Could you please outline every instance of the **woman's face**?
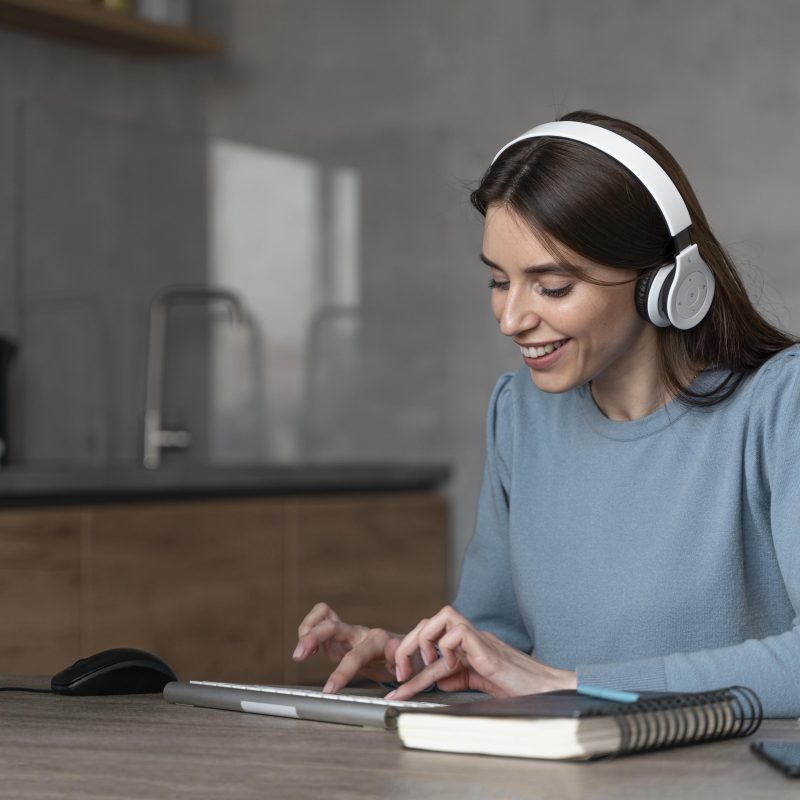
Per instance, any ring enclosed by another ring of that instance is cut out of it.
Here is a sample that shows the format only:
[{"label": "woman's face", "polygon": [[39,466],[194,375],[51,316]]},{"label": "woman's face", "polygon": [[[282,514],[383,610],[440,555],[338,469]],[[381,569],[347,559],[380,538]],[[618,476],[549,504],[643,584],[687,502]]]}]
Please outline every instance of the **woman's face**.
[{"label": "woman's face", "polygon": [[[576,279],[561,269],[536,237],[514,212],[500,206],[491,206],[486,214],[482,258],[490,266],[492,282],[491,299],[493,312],[502,333],[515,341],[537,387],[548,392],[563,392],[592,380],[594,391],[605,389],[613,393],[628,390],[634,376],[652,373],[656,351],[655,327],[645,322],[636,311],[634,301],[634,282],[613,286],[600,286]],[[600,280],[618,282],[635,277],[636,271],[601,266],[575,255],[572,263]]]}]

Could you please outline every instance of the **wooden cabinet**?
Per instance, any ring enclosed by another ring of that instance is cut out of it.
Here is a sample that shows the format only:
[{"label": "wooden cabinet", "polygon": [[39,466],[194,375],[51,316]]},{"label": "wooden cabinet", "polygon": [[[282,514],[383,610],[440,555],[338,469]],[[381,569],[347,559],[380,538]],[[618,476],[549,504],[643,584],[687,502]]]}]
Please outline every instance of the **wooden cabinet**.
[{"label": "wooden cabinet", "polygon": [[89,653],[120,646],[136,647],[159,654],[183,677],[209,680],[240,681],[281,674],[283,660],[278,645],[282,640],[283,560],[282,502],[208,502],[110,507],[92,513],[87,558],[85,626]]},{"label": "wooden cabinet", "polygon": [[[291,640],[301,619],[316,602],[324,600],[346,621],[405,633],[422,618],[438,610],[445,603],[446,547],[446,522],[443,501],[433,496],[417,494],[412,496],[390,495],[357,498],[340,497],[287,503],[287,584],[286,588],[287,640]],[[284,674],[287,682],[309,684],[322,683],[332,669],[322,653],[298,665],[290,659],[291,649],[287,647]]]},{"label": "wooden cabinet", "polygon": [[81,564],[82,533],[84,514],[71,511],[45,511],[41,512],[10,511],[0,514],[0,670],[11,673],[29,671],[34,664],[39,672],[55,672],[79,656],[83,647],[81,624],[82,609]]},{"label": "wooden cabinet", "polygon": [[298,623],[315,602],[326,600],[345,620],[403,631],[444,604],[446,592],[446,512],[443,498],[425,491],[396,493],[113,505],[70,509],[0,511],[0,671],[51,674],[82,656],[112,647],[138,647],[161,655],[183,679],[320,683],[331,668],[321,655],[299,666],[291,660]]}]

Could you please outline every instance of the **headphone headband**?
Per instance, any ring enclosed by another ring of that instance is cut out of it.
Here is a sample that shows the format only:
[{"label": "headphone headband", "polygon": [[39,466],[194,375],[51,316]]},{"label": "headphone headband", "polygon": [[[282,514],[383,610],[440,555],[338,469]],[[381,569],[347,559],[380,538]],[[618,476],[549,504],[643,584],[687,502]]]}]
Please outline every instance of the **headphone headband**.
[{"label": "headphone headband", "polygon": [[[596,125],[573,121],[556,121],[537,126],[506,144],[495,156],[491,164],[507,149],[518,142],[533,138],[548,137],[562,138],[581,142],[605,153],[626,167],[648,190],[658,205],[674,239],[690,227],[691,221],[688,209],[676,186],[666,172],[648,153],[621,135]],[[676,244],[676,252],[680,251],[685,243]]]},{"label": "headphone headband", "polygon": [[597,125],[573,121],[557,121],[537,126],[505,145],[493,159],[492,165],[506,149],[523,140],[542,137],[554,137],[582,142],[610,156],[630,171],[649,192],[659,207],[673,238],[675,250],[675,261],[636,281],[635,304],[640,316],[659,327],[673,326],[683,330],[693,328],[701,322],[708,312],[715,292],[715,281],[713,273],[703,259],[696,244],[692,244],[689,232],[691,218],[686,204],[672,180],[655,159],[637,145],[620,135]]}]

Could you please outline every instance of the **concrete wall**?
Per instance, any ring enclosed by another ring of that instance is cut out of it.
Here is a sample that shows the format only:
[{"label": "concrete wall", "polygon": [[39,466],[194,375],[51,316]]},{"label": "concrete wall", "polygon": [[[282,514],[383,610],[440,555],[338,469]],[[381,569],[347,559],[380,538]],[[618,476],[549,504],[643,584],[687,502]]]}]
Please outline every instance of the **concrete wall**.
[{"label": "concrete wall", "polygon": [[[13,372],[10,443],[12,462],[34,464],[132,464],[140,457],[148,303],[164,284],[205,281],[206,269],[204,163],[206,105],[202,62],[144,59],[0,28],[0,244],[0,331],[21,339],[22,347]],[[174,423],[190,425],[197,433],[196,452],[204,451],[205,416],[203,384],[205,320],[189,315],[171,331],[175,351],[182,355],[167,389],[173,399]]]},{"label": "concrete wall", "polygon": [[[399,299],[386,323],[405,347],[420,346],[413,358],[403,359],[400,384],[416,386],[433,375],[426,361],[439,357],[446,451],[453,463],[453,574],[469,538],[482,461],[485,405],[497,375],[519,365],[515,346],[499,335],[489,313],[484,272],[479,264],[480,222],[468,207],[465,182],[477,180],[499,146],[532,125],[576,108],[589,108],[631,119],[657,135],[683,164],[720,238],[734,253],[764,310],[786,327],[800,331],[800,277],[795,252],[800,244],[800,163],[794,152],[800,113],[800,7],[788,0],[765,3],[724,0],[588,1],[477,0],[382,2],[347,0],[309,2],[240,0],[214,12],[230,38],[224,67],[214,78],[209,92],[208,127],[212,134],[343,161],[356,158],[364,173],[390,177],[387,150],[404,164],[381,189],[385,223],[379,233],[366,226],[366,245],[384,235],[390,244],[375,248],[362,266],[369,277],[368,308]],[[403,339],[409,326],[419,329],[419,341]],[[406,163],[409,152],[418,152],[418,170]],[[413,146],[428,138],[428,154]]]},{"label": "concrete wall", "polygon": [[[800,275],[797,271],[799,162],[794,151],[800,113],[799,7],[789,0],[762,3],[740,0],[573,1],[385,0],[208,0],[199,5],[199,23],[224,38],[225,55],[209,63],[141,63],[0,31],[0,174],[8,174],[8,108],[17,97],[47,97],[75,109],[274,149],[360,169],[364,184],[363,298],[373,344],[363,414],[370,444],[364,451],[401,457],[444,456],[453,461],[453,576],[470,533],[483,455],[485,404],[498,375],[519,365],[515,347],[500,336],[489,312],[485,273],[477,258],[481,236],[480,221],[468,206],[465,182],[477,180],[500,145],[532,125],[581,106],[632,119],[660,137],[684,166],[721,239],[735,253],[763,307],[788,328],[800,330]],[[0,183],[0,262],[9,263],[9,188]],[[408,436],[397,442],[391,420],[406,410]],[[3,296],[14,296],[13,278],[3,269]],[[6,316],[16,319],[13,303]]]}]

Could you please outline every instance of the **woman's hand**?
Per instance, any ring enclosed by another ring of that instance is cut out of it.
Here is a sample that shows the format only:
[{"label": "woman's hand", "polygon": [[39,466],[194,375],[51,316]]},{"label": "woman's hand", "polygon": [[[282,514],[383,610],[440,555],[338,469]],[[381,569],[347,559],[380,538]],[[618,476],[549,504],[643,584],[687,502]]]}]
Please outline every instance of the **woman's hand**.
[{"label": "woman's hand", "polygon": [[[295,661],[301,661],[316,653],[322,647],[330,661],[338,665],[331,674],[323,688],[323,692],[337,692],[358,674],[380,682],[395,682],[395,669],[394,654],[402,639],[402,635],[381,629],[347,624],[325,603],[317,603],[303,620],[298,629],[298,644],[292,656]],[[414,669],[409,658],[407,670]]]},{"label": "woman's hand", "polygon": [[[475,629],[469,621],[449,605],[428,620],[423,620],[403,640],[394,653],[397,681],[405,681],[401,687],[386,696],[391,699],[407,699],[422,691],[434,681],[442,691],[478,690],[496,697],[504,697],[575,688],[577,681],[575,672],[551,667],[501,641],[493,634]],[[418,650],[427,666],[415,676],[411,659]]]}]

